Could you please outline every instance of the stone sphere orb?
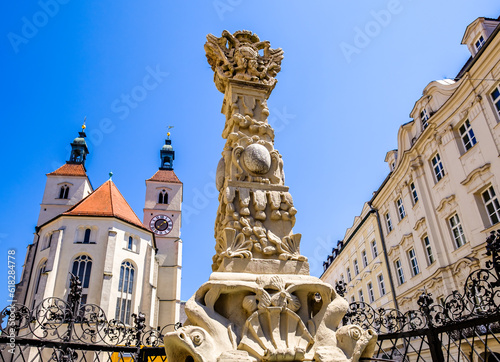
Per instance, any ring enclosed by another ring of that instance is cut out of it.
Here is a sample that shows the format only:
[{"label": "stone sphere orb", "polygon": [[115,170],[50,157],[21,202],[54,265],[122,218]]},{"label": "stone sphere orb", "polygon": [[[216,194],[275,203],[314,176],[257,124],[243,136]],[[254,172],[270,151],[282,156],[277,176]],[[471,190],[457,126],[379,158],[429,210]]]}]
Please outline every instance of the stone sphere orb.
[{"label": "stone sphere orb", "polygon": [[270,169],[271,165],[271,157],[269,152],[265,146],[258,144],[252,144],[245,148],[242,156],[243,162],[247,169],[252,172],[258,174],[263,174],[267,173]]}]

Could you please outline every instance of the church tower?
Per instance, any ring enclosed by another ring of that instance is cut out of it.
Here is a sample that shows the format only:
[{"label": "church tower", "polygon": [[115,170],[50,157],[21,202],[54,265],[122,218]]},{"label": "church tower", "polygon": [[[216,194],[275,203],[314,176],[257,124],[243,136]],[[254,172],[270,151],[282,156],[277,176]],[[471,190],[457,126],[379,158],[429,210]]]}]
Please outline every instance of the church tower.
[{"label": "church tower", "polygon": [[157,259],[159,264],[157,296],[158,300],[158,325],[165,326],[169,325],[169,330],[173,330],[173,324],[179,321],[180,313],[180,291],[182,256],[182,241],[180,237],[182,193],[182,183],[177,177],[173,168],[175,153],[171,144],[170,133],[168,133],[164,144],[160,151],[160,168],[150,179],[146,180],[146,192],[143,224],[155,234],[157,249]]},{"label": "church tower", "polygon": [[85,139],[85,125],[83,125],[78,137],[74,139],[71,145],[71,152],[68,162],[56,170],[46,175],[47,179],[40,210],[37,226],[39,226],[58,215],[64,212],[94,191],[86,173],[85,164],[86,157],[89,153]]}]

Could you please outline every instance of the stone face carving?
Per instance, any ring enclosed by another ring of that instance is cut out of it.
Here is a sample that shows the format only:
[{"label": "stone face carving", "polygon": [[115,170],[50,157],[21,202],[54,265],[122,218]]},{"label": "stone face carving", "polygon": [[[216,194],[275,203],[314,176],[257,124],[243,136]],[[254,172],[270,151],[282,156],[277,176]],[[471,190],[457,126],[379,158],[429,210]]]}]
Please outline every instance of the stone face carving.
[{"label": "stone face carving", "polygon": [[211,277],[186,304],[185,310],[188,320],[183,327],[165,336],[165,346],[168,359],[174,361],[219,362],[228,361],[311,361],[324,362],[357,361],[362,357],[371,357],[377,338],[372,330],[367,331],[355,325],[339,326],[348,308],[348,302],[338,295],[333,287],[310,275],[307,260],[300,252],[301,235],[292,233],[296,212],[292,197],[284,182],[283,158],[274,147],[274,131],[267,121],[268,114],[267,99],[276,83],[274,78],[279,71],[283,53],[282,49],[272,50],[268,42],[261,42],[257,36],[247,31],[240,31],[233,34],[224,31],[220,39],[208,34],[205,46],[208,60],[214,71],[217,88],[225,94],[222,111],[227,117],[222,135],[226,142],[216,173],[216,186],[220,193],[215,228],[216,245]]}]

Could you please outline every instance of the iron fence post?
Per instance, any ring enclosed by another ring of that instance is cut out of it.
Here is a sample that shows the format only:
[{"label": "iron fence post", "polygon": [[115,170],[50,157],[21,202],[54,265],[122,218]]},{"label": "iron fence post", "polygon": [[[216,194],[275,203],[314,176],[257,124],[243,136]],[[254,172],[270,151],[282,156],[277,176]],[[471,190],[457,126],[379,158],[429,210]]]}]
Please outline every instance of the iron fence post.
[{"label": "iron fence post", "polygon": [[425,315],[427,323],[428,328],[426,332],[429,348],[433,362],[440,362],[444,361],[444,355],[442,349],[442,344],[437,333],[436,332],[432,314],[431,313],[431,306],[434,302],[431,294],[424,291],[420,296],[417,302],[419,306],[420,311]]},{"label": "iron fence post", "polygon": [[136,343],[136,347],[135,360],[139,362],[143,362],[143,355],[141,352],[141,345],[142,334],[146,326],[145,323],[146,317],[145,319],[145,314],[141,312],[139,312],[137,316],[135,313],[131,315],[134,319],[135,339]]},{"label": "iron fence post", "polygon": [[[71,342],[73,333],[74,324],[78,315],[78,310],[80,306],[82,293],[82,284],[78,276],[70,273],[70,289],[68,297],[69,310],[65,317],[67,324],[67,333],[64,339],[68,342]],[[77,357],[76,352],[72,348],[68,347],[64,347],[61,353],[61,361],[68,362],[74,361]]]}]

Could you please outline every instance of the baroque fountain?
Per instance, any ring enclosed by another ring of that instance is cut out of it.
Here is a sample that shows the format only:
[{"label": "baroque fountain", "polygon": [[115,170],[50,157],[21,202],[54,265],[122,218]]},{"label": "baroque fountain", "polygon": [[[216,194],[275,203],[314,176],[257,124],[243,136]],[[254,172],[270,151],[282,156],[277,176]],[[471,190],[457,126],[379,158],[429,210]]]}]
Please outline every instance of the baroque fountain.
[{"label": "baroque fountain", "polygon": [[261,41],[257,35],[247,31],[238,31],[232,34],[225,30],[220,38],[208,34],[205,49],[208,61],[214,72],[214,81],[218,90],[224,94],[222,112],[227,117],[222,135],[226,141],[216,173],[216,185],[219,192],[219,205],[215,225],[215,237],[216,243],[211,276],[186,303],[185,309],[188,319],[183,327],[166,335],[164,341],[168,360],[173,362],[286,361],[356,362],[362,357],[372,357],[377,338],[375,331],[363,329],[356,325],[339,325],[348,309],[348,302],[336,293],[333,287],[310,275],[307,258],[301,255],[299,248],[301,234],[293,233],[297,210],[293,207],[293,199],[285,183],[282,157],[274,147],[274,131],[267,121],[269,111],[266,102],[277,82],[275,78],[281,68],[283,49],[271,49],[269,41]]}]

